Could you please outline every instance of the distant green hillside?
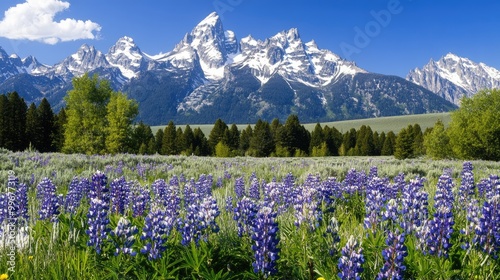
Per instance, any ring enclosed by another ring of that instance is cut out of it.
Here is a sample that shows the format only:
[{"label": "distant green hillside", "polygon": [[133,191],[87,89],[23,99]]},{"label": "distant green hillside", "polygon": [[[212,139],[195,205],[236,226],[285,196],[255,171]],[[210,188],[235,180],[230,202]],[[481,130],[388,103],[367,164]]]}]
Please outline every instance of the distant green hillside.
[{"label": "distant green hillside", "polygon": [[[447,126],[451,120],[451,113],[433,113],[431,114],[408,115],[402,116],[383,117],[375,118],[341,121],[321,123],[322,126],[326,125],[337,128],[340,132],[344,133],[352,128],[358,129],[363,125],[370,126],[373,131],[384,132],[392,131],[396,133],[400,131],[403,128],[409,125],[418,123],[424,131],[427,127],[433,127],[437,120],[440,120]],[[214,124],[206,124],[204,125],[191,125],[192,130],[193,129],[199,126],[207,138]],[[314,129],[315,123],[308,124],[304,124],[305,128],[311,131]],[[167,125],[161,126],[151,126],[154,134],[157,130],[166,126]],[[249,124],[238,124],[237,126],[240,131],[245,128]],[[184,130],[185,125],[176,125]]]}]

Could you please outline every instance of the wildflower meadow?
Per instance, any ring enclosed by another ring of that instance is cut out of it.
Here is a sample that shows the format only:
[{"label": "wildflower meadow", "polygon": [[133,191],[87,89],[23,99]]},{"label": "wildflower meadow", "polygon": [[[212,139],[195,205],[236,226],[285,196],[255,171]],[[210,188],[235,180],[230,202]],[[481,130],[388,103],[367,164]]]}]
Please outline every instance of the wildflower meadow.
[{"label": "wildflower meadow", "polygon": [[142,156],[130,155],[102,156],[47,154],[0,150],[0,279],[320,279],[500,279],[500,163],[488,161],[434,161],[419,159],[399,161],[389,157],[261,158],[217,158],[174,156]]}]

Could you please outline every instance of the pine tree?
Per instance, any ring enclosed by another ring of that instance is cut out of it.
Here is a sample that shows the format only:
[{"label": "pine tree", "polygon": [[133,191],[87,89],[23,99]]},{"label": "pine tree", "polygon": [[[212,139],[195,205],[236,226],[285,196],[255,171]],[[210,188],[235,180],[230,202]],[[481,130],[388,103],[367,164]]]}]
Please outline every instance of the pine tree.
[{"label": "pine tree", "polygon": [[[386,134],[387,133],[383,132],[378,136],[378,139],[376,145],[376,149],[377,155],[382,155],[383,146],[386,138]],[[374,134],[374,140],[375,138],[375,132]]]},{"label": "pine tree", "polygon": [[62,151],[64,144],[64,134],[65,136],[64,128],[67,122],[67,118],[66,111],[63,107],[56,116],[55,114],[54,128],[54,132],[53,143],[54,151],[58,152]]},{"label": "pine tree", "polygon": [[250,140],[250,147],[249,149],[252,156],[260,157],[264,157],[268,156],[273,152],[275,147],[269,123],[266,122],[259,119],[256,124],[253,131],[253,135]]},{"label": "pine tree", "polygon": [[[151,139],[155,140],[150,126],[146,125],[144,122],[140,121],[135,127],[130,138],[129,151],[131,153],[138,153],[142,144],[145,144],[147,150],[149,148],[148,146]],[[156,153],[156,151],[152,153],[152,154]],[[148,152],[146,151],[147,154]]]},{"label": "pine tree", "polygon": [[282,126],[283,126],[278,118],[274,118],[276,119],[273,119],[270,125],[271,132],[275,141],[277,141],[278,137],[278,132]]},{"label": "pine tree", "polygon": [[414,140],[411,126],[404,128],[398,133],[396,140],[395,145],[394,155],[396,159],[403,159],[412,158],[414,157],[413,148],[413,140]]},{"label": "pine tree", "polygon": [[215,152],[215,146],[220,142],[221,142],[225,143],[224,138],[226,134],[226,130],[228,130],[228,128],[227,124],[222,121],[221,119],[217,119],[209,135],[208,142],[210,151]]},{"label": "pine tree", "polygon": [[40,104],[37,109],[37,114],[39,119],[38,122],[40,126],[40,134],[38,137],[39,145],[40,146],[36,148],[41,152],[52,152],[56,151],[56,147],[54,145],[54,140],[57,134],[55,121],[55,117],[49,102],[46,98],[43,98]]},{"label": "pine tree", "polygon": [[373,137],[373,133],[370,127],[368,126],[362,126],[363,131],[362,135],[358,139],[360,140],[359,153],[358,155],[365,156],[373,156],[375,153],[375,146]]},{"label": "pine tree", "polygon": [[421,128],[419,124],[414,124],[412,127],[413,142],[413,146],[412,148],[414,157],[418,157],[423,155],[425,154],[424,147],[424,141],[423,134]]},{"label": "pine tree", "polygon": [[38,117],[38,112],[35,104],[33,103],[32,102],[27,111],[26,118],[26,136],[28,140],[30,146],[38,151],[40,151],[41,145],[40,136],[41,138],[42,134],[39,116]]},{"label": "pine tree", "polygon": [[194,135],[193,131],[189,125],[186,125],[183,135],[182,140],[182,153],[186,155],[191,155],[194,151]]},{"label": "pine tree", "polygon": [[227,145],[232,151],[236,151],[239,149],[240,133],[236,124],[232,124],[229,130],[227,130]]},{"label": "pine tree", "polygon": [[210,150],[208,142],[204,134],[201,129],[198,127],[193,131],[194,137],[193,146],[194,150],[194,154],[197,156],[205,156],[210,155]]},{"label": "pine tree", "polygon": [[391,131],[389,132],[388,132],[386,136],[382,147],[381,154],[383,156],[392,156],[394,155],[394,151],[396,139],[395,133]]},{"label": "pine tree", "polygon": [[176,131],[176,127],[172,120],[170,121],[164,130],[162,145],[162,153],[160,154],[167,155],[175,155],[177,154]]},{"label": "pine tree", "polygon": [[250,141],[253,135],[253,130],[251,126],[249,125],[241,132],[240,137],[240,146],[239,148],[242,154],[244,154],[249,150],[250,146]]},{"label": "pine tree", "polygon": [[329,126],[325,126],[323,130],[324,130],[325,141],[327,145],[328,151],[328,155],[334,156],[338,156],[339,154],[339,150],[342,144],[343,136],[335,127],[330,128]]},{"label": "pine tree", "polygon": [[159,128],[155,135],[155,144],[156,152],[160,154],[162,154],[162,150],[163,136],[164,134],[163,129]]},{"label": "pine tree", "polygon": [[299,119],[297,115],[290,115],[287,119],[284,125],[279,129],[277,134],[278,140],[277,142],[279,146],[287,150],[289,154],[294,155],[296,152],[296,150],[300,150],[305,153],[307,153],[309,149],[310,141],[310,133],[300,123]]},{"label": "pine tree", "polygon": [[319,123],[317,123],[312,133],[311,134],[311,138],[309,150],[311,154],[313,150],[313,148],[320,148],[322,144],[322,143],[326,142],[324,134],[323,129]]},{"label": "pine tree", "polygon": [[5,148],[7,148],[10,136],[9,135],[10,110],[9,100],[8,99],[6,95],[0,95],[0,147]]},{"label": "pine tree", "polygon": [[20,97],[17,92],[13,92],[8,94],[9,107],[10,107],[8,119],[8,130],[10,141],[6,148],[15,151],[22,151],[28,147],[28,143],[26,135],[26,122],[27,106],[23,98]]}]

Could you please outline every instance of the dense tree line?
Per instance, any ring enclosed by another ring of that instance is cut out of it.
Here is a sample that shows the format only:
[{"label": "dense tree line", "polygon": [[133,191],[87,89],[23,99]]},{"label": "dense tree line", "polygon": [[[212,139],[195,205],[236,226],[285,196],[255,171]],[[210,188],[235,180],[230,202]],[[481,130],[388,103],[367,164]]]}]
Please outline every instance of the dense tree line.
[{"label": "dense tree line", "polygon": [[[396,136],[393,132],[385,133],[373,132],[369,126],[363,126],[358,130],[352,129],[343,134],[334,127],[322,126],[318,123],[311,133],[301,123],[296,115],[290,115],[283,124],[276,118],[270,123],[266,121],[259,119],[254,126],[249,125],[244,129],[240,131],[234,123],[230,127],[221,119],[217,120],[207,138],[199,128],[192,130],[188,124],[184,131],[171,122],[163,129],[159,129],[151,143],[156,143],[156,150],[152,149],[143,150],[139,153],[158,153],[164,155],[179,155],[177,154],[221,157],[244,156],[266,157],[271,156],[279,157],[302,156],[368,156],[393,155],[396,145]],[[152,133],[147,136],[142,139],[153,139]]]},{"label": "dense tree line", "polygon": [[497,161],[500,160],[500,89],[493,89],[480,91],[470,98],[466,98],[462,99],[460,108],[452,113],[450,126],[446,129],[442,122],[437,122],[434,127],[427,132],[424,137],[424,145],[429,156],[436,159],[448,158],[473,159],[493,160]]},{"label": "dense tree line", "polygon": [[394,156],[398,159],[414,158],[426,155],[432,158],[451,158],[500,160],[500,90],[487,90],[477,93],[473,98],[463,98],[461,108],[452,113],[452,122],[447,129],[441,121],[423,132],[418,124],[410,125],[397,132],[379,133],[364,125],[357,130],[353,128],[343,133],[334,127],[324,126],[318,123],[310,133],[301,123],[297,115],[290,115],[283,124],[278,118],[270,122],[259,119],[256,124],[240,131],[234,123],[230,127],[221,119],[217,120],[207,137],[200,128],[192,129],[188,124],[183,130],[170,121],[167,126],[153,134],[152,128],[141,122],[137,124],[132,123],[138,112],[137,103],[122,93],[113,91],[108,81],[86,75],[73,79],[73,89],[69,91],[65,99],[67,106],[55,114],[45,97],[38,106],[33,103],[29,105],[15,92],[0,96],[0,147],[15,151],[22,151],[29,148],[42,152],[55,152],[101,154],[131,153],[138,154],[187,155],[229,157],[236,156],[275,157],[306,156]]},{"label": "dense tree line", "polygon": [[[297,115],[290,115],[284,124],[275,118],[271,123],[259,119],[254,126],[248,126],[240,131],[235,124],[228,126],[221,118],[216,121],[208,137],[198,128],[192,129],[188,124],[183,130],[170,121],[167,126],[153,134],[151,127],[141,122],[132,126],[132,121],[137,113],[136,104],[126,98],[124,94],[113,92],[107,83],[94,77],[85,76],[74,79],[74,89],[68,93],[66,99],[68,106],[55,115],[47,100],[43,99],[39,105],[32,104],[28,107],[22,98],[15,92],[0,96],[0,146],[15,151],[21,151],[30,147],[41,152],[97,153],[123,153],[146,154],[214,156],[220,157],[247,156],[263,157],[272,156],[282,157],[297,156],[365,156],[394,155],[398,158],[408,158],[421,156],[425,153],[423,135],[419,125],[411,125],[399,132],[397,137],[393,132],[385,133],[373,132],[369,126],[361,126],[358,130],[354,129],[342,133],[334,127],[321,126],[318,122],[311,133],[301,124]],[[436,133],[440,130],[436,129],[432,133]]]},{"label": "dense tree line", "polygon": [[54,113],[48,101],[44,98],[38,106],[33,103],[28,107],[24,99],[19,96],[17,92],[13,92],[6,95],[0,95],[0,147],[15,151],[22,151],[30,148],[35,149],[41,152],[52,152],[59,151],[61,147],[63,124],[65,121],[65,109],[61,110],[59,114]]}]

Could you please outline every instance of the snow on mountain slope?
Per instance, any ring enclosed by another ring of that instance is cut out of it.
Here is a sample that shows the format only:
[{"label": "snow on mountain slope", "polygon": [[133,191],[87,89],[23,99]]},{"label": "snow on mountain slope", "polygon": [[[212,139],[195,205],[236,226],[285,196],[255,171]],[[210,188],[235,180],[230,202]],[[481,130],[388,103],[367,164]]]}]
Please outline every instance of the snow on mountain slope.
[{"label": "snow on mountain slope", "polygon": [[422,68],[418,68],[411,70],[407,76],[407,80],[411,81],[426,88],[453,103],[459,106],[460,100],[463,96],[470,97],[480,90],[490,88],[496,88],[500,87],[500,71],[494,68],[488,66],[483,63],[476,63],[467,58],[460,57],[451,53],[449,53],[437,61],[432,60]]},{"label": "snow on mountain slope", "polygon": [[106,55],[107,60],[111,66],[119,68],[123,76],[129,79],[135,78],[139,75],[141,70],[144,70],[144,67],[147,67],[148,57],[143,54],[132,38],[126,36],[119,39],[115,45],[111,47]]},{"label": "snow on mountain slope", "polygon": [[346,75],[354,75],[357,73],[365,73],[366,71],[358,67],[352,62],[343,60],[338,56],[327,50],[322,50],[318,48],[314,41],[309,42],[304,44],[297,29],[293,28],[289,30],[281,32],[270,38],[264,41],[256,40],[250,36],[246,37],[241,40],[241,53],[234,58],[234,63],[241,68],[247,66],[251,69],[252,73],[264,84],[276,73],[288,80],[302,83],[309,86],[316,87],[324,86],[336,80],[341,76]]},{"label": "snow on mountain slope", "polygon": [[69,80],[76,76],[80,76],[86,73],[94,70],[101,67],[109,69],[110,65],[105,56],[102,52],[95,49],[95,47],[84,44],[80,48],[77,52],[73,54],[54,66],[53,70],[55,74],[64,77],[65,80]]},{"label": "snow on mountain slope", "polygon": [[[238,49],[237,40],[233,31],[225,31],[219,16],[217,13],[212,13],[203,20],[188,34],[184,38],[176,47],[172,53],[167,56],[176,57],[175,53],[187,50],[189,45],[191,50],[195,51],[199,59],[199,63],[205,75],[208,80],[217,80],[223,78],[224,74],[224,67],[230,62],[229,58],[231,54],[237,53]],[[189,58],[194,57],[191,54]]]}]

